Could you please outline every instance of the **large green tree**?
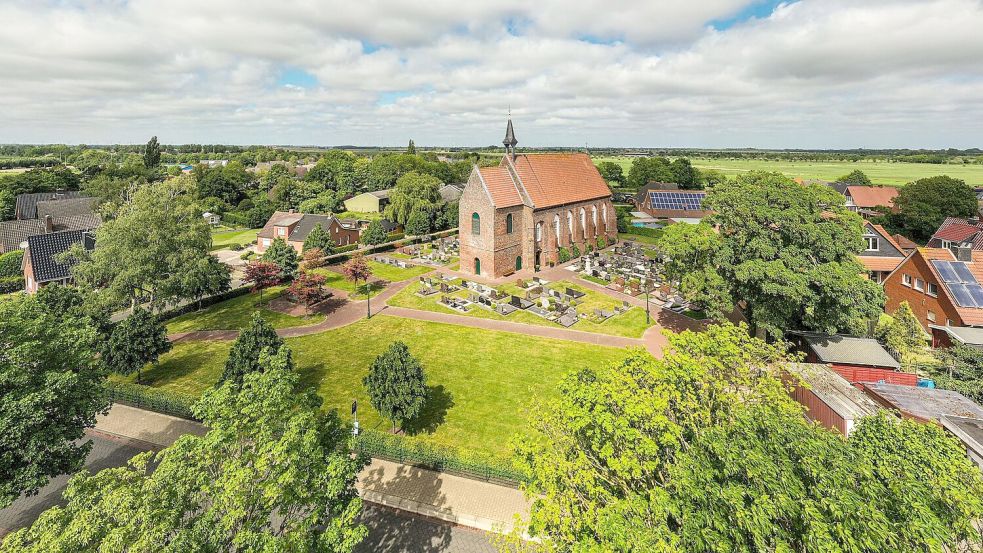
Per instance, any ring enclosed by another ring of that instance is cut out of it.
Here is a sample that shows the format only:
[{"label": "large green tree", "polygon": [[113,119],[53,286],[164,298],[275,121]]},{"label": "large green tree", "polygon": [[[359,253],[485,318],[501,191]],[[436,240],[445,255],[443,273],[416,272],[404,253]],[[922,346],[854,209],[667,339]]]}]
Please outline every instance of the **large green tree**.
[{"label": "large green tree", "polygon": [[937,427],[900,421],[886,414],[863,421],[849,440],[804,418],[802,407],[790,398],[780,374],[787,361],[781,348],[750,337],[745,329],[727,324],[669,336],[669,345],[662,360],[635,350],[621,363],[575,371],[562,380],[559,397],[545,401],[530,417],[538,432],[516,444],[518,462],[533,478],[524,488],[534,498],[528,531],[540,540],[538,551],[870,551],[942,551],[942,545],[981,539],[971,526],[983,511],[983,479],[954,440]]},{"label": "large green tree", "polygon": [[431,220],[440,209],[442,201],[439,192],[442,182],[434,176],[413,172],[409,172],[398,178],[395,188],[390,192],[389,203],[385,209],[386,217],[398,224],[406,226],[413,212],[422,212]]},{"label": "large green tree", "polygon": [[887,215],[889,226],[894,230],[917,241],[924,242],[930,238],[947,217],[970,217],[977,214],[979,206],[975,191],[963,181],[946,176],[937,176],[917,180],[902,187],[894,202],[899,212]]},{"label": "large green tree", "polygon": [[218,384],[230,383],[234,387],[240,387],[246,375],[255,372],[261,371],[263,367],[261,359],[264,352],[277,352],[284,347],[282,338],[278,336],[275,329],[257,312],[253,316],[248,326],[240,330],[239,334],[232,346],[221,377]]},{"label": "large green tree", "polygon": [[3,553],[128,551],[133,553],[209,551],[278,551],[350,553],[368,532],[359,522],[361,503],[355,488],[356,475],[365,464],[364,458],[353,453],[351,435],[334,410],[321,410],[321,400],[312,390],[299,388],[299,375],[292,370],[285,351],[264,360],[267,371],[247,375],[240,390],[228,385],[207,391],[193,409],[210,430],[203,436],[185,435],[161,452],[138,454],[125,467],[106,469],[94,475],[80,473],[71,480],[64,494],[65,505],[45,511],[32,526],[10,534],[0,547]]},{"label": "large green tree", "polygon": [[[105,222],[96,232],[95,250],[88,252],[79,246],[71,250],[71,255],[81,260],[72,270],[76,280],[84,287],[102,289],[118,301],[136,302],[138,297],[147,297],[154,308],[179,299],[197,299],[201,289],[200,278],[188,278],[202,269],[201,261],[210,255],[211,238],[209,225],[202,216],[195,199],[195,183],[187,177],[177,177],[164,182],[148,184],[135,191],[130,201],[122,205],[114,218]],[[211,270],[210,274],[215,280],[210,288],[221,289],[228,279],[228,274]]]},{"label": "large green tree", "polygon": [[127,318],[117,324],[113,330],[103,354],[103,361],[110,370],[123,375],[137,373],[137,383],[141,381],[141,369],[149,363],[156,364],[160,356],[171,349],[171,344],[167,337],[166,326],[153,314],[147,310],[137,306]]},{"label": "large green tree", "polygon": [[[862,276],[864,270],[855,257],[861,251],[862,219],[842,206],[842,198],[832,188],[816,185],[801,186],[781,174],[754,172],[712,188],[703,205],[715,212],[707,221],[720,232],[713,234],[702,228],[699,240],[673,241],[674,232],[660,242],[662,247],[678,258],[702,260],[693,270],[707,273],[701,277],[682,278],[683,292],[719,314],[734,304],[740,304],[747,319],[755,330],[781,337],[787,330],[810,330],[829,333],[840,332],[864,333],[880,313],[884,299],[882,287]],[[688,283],[708,283],[706,297],[687,288]]]},{"label": "large green tree", "polygon": [[872,182],[866,174],[860,170],[854,170],[849,173],[838,178],[836,181],[846,183],[853,185],[866,186],[872,186]]},{"label": "large green tree", "polygon": [[617,185],[623,184],[625,180],[622,166],[617,163],[609,161],[603,161],[597,164],[597,166],[599,172],[606,182],[613,183]]},{"label": "large green tree", "polygon": [[92,443],[82,440],[84,428],[94,426],[96,414],[109,408],[108,397],[103,386],[105,375],[96,357],[100,334],[87,320],[74,314],[72,306],[60,313],[33,297],[21,297],[0,301],[0,441],[0,508],[7,506],[23,492],[36,493],[51,477],[80,470]]},{"label": "large green tree", "polygon": [[143,156],[144,164],[147,169],[155,169],[159,166],[161,158],[161,150],[156,136],[153,136],[148,142],[145,147]]},{"label": "large green tree", "polygon": [[320,249],[324,255],[330,255],[335,245],[329,234],[325,231],[320,223],[317,223],[309,233],[303,244],[303,248],[304,252],[314,248]]},{"label": "large green tree", "polygon": [[374,360],[364,381],[372,406],[384,417],[392,421],[394,434],[399,426],[416,417],[422,410],[427,398],[428,389],[423,368],[419,361],[411,354],[407,345],[400,341],[395,341]]},{"label": "large green tree", "polygon": [[360,243],[364,245],[375,245],[384,243],[388,240],[388,236],[380,220],[374,220],[369,223],[367,228],[363,231],[360,237]]},{"label": "large green tree", "polygon": [[263,253],[261,260],[275,264],[279,267],[283,278],[291,278],[296,272],[298,267],[299,261],[297,253],[294,247],[286,242],[283,238],[275,238],[269,247]]}]

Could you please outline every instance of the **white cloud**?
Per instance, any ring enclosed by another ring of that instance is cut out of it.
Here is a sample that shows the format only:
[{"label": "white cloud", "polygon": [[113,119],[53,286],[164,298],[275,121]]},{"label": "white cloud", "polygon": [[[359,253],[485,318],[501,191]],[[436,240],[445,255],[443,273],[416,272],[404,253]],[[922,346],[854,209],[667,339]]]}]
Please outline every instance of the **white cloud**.
[{"label": "white cloud", "polygon": [[[138,142],[155,133],[165,142],[291,143],[405,143],[411,136],[418,144],[481,145],[499,142],[505,108],[511,105],[520,141],[527,145],[628,145],[801,147],[979,146],[983,104],[983,5],[973,0],[805,0],[777,5],[772,13],[716,30],[713,22],[734,18],[762,0],[523,2],[508,0],[493,2],[357,2],[174,1],[0,2],[0,76],[0,142]],[[280,80],[289,69],[316,76],[316,85]]]}]

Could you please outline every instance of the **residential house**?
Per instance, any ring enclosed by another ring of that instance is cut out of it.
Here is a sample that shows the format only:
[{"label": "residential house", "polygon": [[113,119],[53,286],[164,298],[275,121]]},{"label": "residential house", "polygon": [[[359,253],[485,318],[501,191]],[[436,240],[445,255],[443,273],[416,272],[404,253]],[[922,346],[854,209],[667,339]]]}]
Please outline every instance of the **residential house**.
[{"label": "residential house", "polygon": [[806,407],[806,417],[830,429],[837,430],[846,437],[850,434],[859,420],[866,416],[873,415],[881,410],[879,405],[827,365],[811,363],[790,363],[784,369],[783,380],[792,385],[790,393],[795,400]]},{"label": "residential house", "polygon": [[832,370],[851,383],[874,381],[885,381],[914,387],[918,382],[915,374],[900,372],[900,363],[876,340],[868,338],[840,335],[831,335],[809,332],[793,332],[788,334],[791,342],[795,345],[797,350],[803,352],[807,363],[822,363],[830,366]]},{"label": "residential house", "polygon": [[876,208],[886,208],[896,211],[894,201],[898,194],[898,189],[894,187],[860,186],[851,185],[846,187],[844,194],[846,201],[846,207],[861,214],[865,218],[882,215]]},{"label": "residential house", "polygon": [[92,250],[95,244],[95,235],[89,230],[70,230],[37,235],[28,237],[23,263],[23,270],[26,293],[34,293],[42,286],[52,283],[68,284],[72,281],[71,269],[75,262],[63,262],[58,259],[59,255],[67,251],[75,244],[82,244],[85,249]]},{"label": "residential house", "polygon": [[964,445],[968,457],[978,466],[983,467],[983,408],[968,398],[957,392],[932,388],[900,386],[884,383],[864,383],[863,389],[874,401],[906,418],[928,423],[937,423],[958,438]]},{"label": "residential house", "polygon": [[572,250],[575,245],[583,253],[588,244],[595,245],[600,236],[612,241],[617,237],[615,212],[611,199],[611,191],[588,155],[583,153],[518,154],[514,148],[517,144],[512,123],[509,118],[504,141],[505,153],[498,166],[473,168],[459,204],[461,271],[471,274],[498,277],[509,275],[524,268],[529,269],[558,263],[560,249]]},{"label": "residential house", "polygon": [[897,268],[907,255],[901,245],[896,242],[893,236],[881,226],[865,221],[863,237],[864,241],[864,251],[858,255],[858,259],[870,273],[873,280],[880,283],[893,271]]},{"label": "residential house", "polygon": [[21,220],[34,219],[38,219],[37,206],[38,202],[80,198],[84,197],[82,192],[78,191],[56,191],[54,192],[48,192],[24,194],[19,194],[15,199],[15,219]]},{"label": "residential house", "polygon": [[215,213],[209,212],[203,212],[203,218],[207,221],[209,225],[216,226],[220,224],[222,219],[221,215]]},{"label": "residential house", "polygon": [[963,219],[954,217],[947,217],[928,242],[927,246],[933,248],[952,248],[956,246],[965,244],[970,246],[973,250],[983,251],[983,222],[978,218]]},{"label": "residential house", "polygon": [[[47,214],[42,218],[6,221],[0,222],[0,254],[25,248],[28,237],[49,233],[72,230],[87,230],[99,227],[101,223],[100,215],[93,213],[76,215],[54,216]],[[48,206],[42,205],[49,202],[42,202],[41,210],[48,213]],[[62,202],[50,202],[52,204],[57,204]]]},{"label": "residential house", "polygon": [[342,246],[358,243],[363,226],[360,221],[351,219],[341,220],[331,215],[325,215],[305,214],[279,211],[274,213],[263,228],[257,235],[257,251],[262,254],[276,238],[282,238],[295,248],[299,253],[303,251],[303,244],[312,230],[319,223],[337,245]]},{"label": "residential house", "polygon": [[983,251],[975,251],[967,246],[957,246],[951,249],[941,248],[919,248],[905,259],[883,282],[884,289],[887,299],[885,310],[892,314],[905,300],[928,333],[930,325],[951,326],[983,326],[983,273]]},{"label": "residential house", "polygon": [[381,213],[389,203],[389,197],[391,189],[366,192],[355,196],[344,201],[346,211],[364,213]]},{"label": "residential house", "polygon": [[911,254],[915,250],[919,247],[917,243],[898,233],[892,234],[892,236],[896,244],[901,247],[902,251],[907,255]]},{"label": "residential house", "polygon": [[448,203],[452,203],[458,201],[463,193],[464,185],[454,184],[446,184],[439,189],[440,196],[443,202]]},{"label": "residential house", "polygon": [[680,222],[697,223],[710,214],[709,210],[704,209],[702,204],[707,194],[704,190],[680,190],[676,184],[655,182],[643,186],[635,196],[634,201],[637,211],[632,213],[634,218],[633,225],[651,227]]}]

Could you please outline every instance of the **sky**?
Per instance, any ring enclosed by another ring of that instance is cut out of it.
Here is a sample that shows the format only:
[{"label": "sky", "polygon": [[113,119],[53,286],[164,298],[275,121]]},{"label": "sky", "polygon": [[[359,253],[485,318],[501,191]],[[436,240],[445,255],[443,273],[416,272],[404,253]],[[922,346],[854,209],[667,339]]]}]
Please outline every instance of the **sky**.
[{"label": "sky", "polygon": [[510,109],[520,146],[835,148],[983,148],[983,0],[537,0],[454,1],[310,0],[0,0],[0,143],[142,143],[154,134],[165,144],[193,143],[396,146],[413,139],[418,146],[484,146],[501,143]]}]

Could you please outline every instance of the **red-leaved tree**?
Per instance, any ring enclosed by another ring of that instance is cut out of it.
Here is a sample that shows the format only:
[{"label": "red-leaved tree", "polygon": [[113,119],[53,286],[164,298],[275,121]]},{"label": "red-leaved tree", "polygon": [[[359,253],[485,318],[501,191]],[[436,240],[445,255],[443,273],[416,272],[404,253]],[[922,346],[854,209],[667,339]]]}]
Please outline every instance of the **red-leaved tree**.
[{"label": "red-leaved tree", "polygon": [[309,316],[310,313],[310,307],[328,298],[331,294],[323,287],[327,277],[322,275],[308,272],[302,272],[299,276],[292,281],[286,292],[292,301],[304,305]]},{"label": "red-leaved tree", "polygon": [[282,280],[282,270],[277,264],[267,261],[256,260],[249,263],[245,266],[243,281],[248,283],[252,283],[252,292],[259,291],[261,300],[265,288],[279,284]]},{"label": "red-leaved tree", "polygon": [[367,318],[371,317],[370,303],[369,303],[371,291],[370,286],[368,286],[368,280],[372,275],[371,270],[363,255],[357,254],[348,261],[342,267],[342,271],[347,280],[352,281],[355,285],[355,290],[357,293],[358,283],[360,280],[366,283],[367,314]]}]

